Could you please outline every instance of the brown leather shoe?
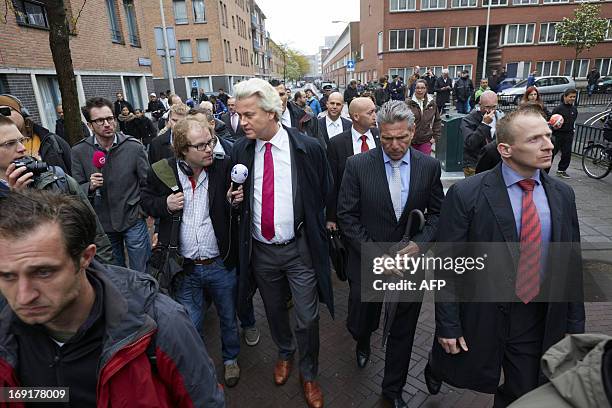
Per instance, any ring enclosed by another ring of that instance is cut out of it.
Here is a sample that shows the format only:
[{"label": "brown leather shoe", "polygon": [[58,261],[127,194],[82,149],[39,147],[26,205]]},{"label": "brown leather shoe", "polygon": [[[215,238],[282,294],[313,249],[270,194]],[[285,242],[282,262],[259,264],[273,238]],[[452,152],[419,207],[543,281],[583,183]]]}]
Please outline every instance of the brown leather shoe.
[{"label": "brown leather shoe", "polygon": [[292,360],[277,360],[274,371],[274,381],[276,385],[282,385],[286,383],[289,377],[292,365]]},{"label": "brown leather shoe", "polygon": [[304,396],[306,401],[309,408],[322,408],[324,405],[323,395],[320,387],[318,383],[314,381],[302,381]]}]

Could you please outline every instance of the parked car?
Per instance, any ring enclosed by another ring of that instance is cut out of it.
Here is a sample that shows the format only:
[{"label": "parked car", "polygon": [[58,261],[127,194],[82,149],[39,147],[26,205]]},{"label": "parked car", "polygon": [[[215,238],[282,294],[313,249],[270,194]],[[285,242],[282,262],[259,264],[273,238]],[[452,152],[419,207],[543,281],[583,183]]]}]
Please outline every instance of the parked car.
[{"label": "parked car", "polygon": [[612,93],[612,77],[603,77],[605,78],[600,78],[600,79],[597,84],[596,92],[601,93]]},{"label": "parked car", "polygon": [[506,78],[498,84],[498,87],[497,92],[500,92],[508,88],[510,88],[514,86],[519,82],[523,80],[523,78]]},{"label": "parked car", "polygon": [[[543,76],[541,77],[536,77],[534,85],[537,87],[539,92],[544,100],[547,101],[546,94],[561,94],[567,89],[572,88],[576,88],[576,84],[572,78],[568,76]],[[511,102],[517,105],[525,92],[527,87],[527,81],[526,79],[519,82],[513,87],[505,89],[498,93],[502,102],[507,104]]]}]

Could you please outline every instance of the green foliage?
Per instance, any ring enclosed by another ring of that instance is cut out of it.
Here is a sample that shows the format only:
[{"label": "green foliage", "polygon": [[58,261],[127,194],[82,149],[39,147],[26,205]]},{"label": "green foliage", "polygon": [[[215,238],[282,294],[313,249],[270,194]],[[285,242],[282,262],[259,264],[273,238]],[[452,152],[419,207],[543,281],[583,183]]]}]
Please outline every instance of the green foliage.
[{"label": "green foliage", "polygon": [[286,79],[289,80],[294,81],[298,80],[302,78],[308,73],[310,69],[310,65],[308,59],[303,55],[299,52],[295,50],[290,48],[286,45],[280,44],[279,47],[285,56],[286,74]]}]

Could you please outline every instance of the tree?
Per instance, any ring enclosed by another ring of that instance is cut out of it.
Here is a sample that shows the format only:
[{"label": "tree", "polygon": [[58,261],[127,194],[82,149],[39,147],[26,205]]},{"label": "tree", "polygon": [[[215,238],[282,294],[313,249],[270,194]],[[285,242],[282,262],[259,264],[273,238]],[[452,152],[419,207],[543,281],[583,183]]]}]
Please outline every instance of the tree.
[{"label": "tree", "polygon": [[297,51],[289,47],[285,44],[279,44],[279,48],[280,48],[285,57],[285,79],[290,79],[288,80],[294,81],[298,80],[302,78],[308,73],[310,69],[310,65],[308,59],[304,55]]},{"label": "tree", "polygon": [[609,24],[606,19],[599,17],[601,14],[601,8],[599,4],[583,3],[574,10],[574,18],[570,18],[564,17],[562,22],[556,24],[556,30],[560,45],[567,47],[574,48],[575,54],[572,76],[575,80],[578,66],[577,61],[582,53],[592,48],[596,45],[604,40],[605,34]]},{"label": "tree", "polygon": [[[52,56],[57,75],[64,113],[65,133],[71,146],[82,139],[82,127],[77,88],[70,48],[70,34],[76,34],[76,23],[87,0],[84,0],[76,19],[68,20],[69,13],[66,8],[70,5],[65,4],[64,0],[47,0],[43,3],[46,9],[49,27],[49,43]],[[14,9],[12,0],[4,0],[5,6],[4,22],[5,22],[10,9],[17,14],[21,12]]]}]

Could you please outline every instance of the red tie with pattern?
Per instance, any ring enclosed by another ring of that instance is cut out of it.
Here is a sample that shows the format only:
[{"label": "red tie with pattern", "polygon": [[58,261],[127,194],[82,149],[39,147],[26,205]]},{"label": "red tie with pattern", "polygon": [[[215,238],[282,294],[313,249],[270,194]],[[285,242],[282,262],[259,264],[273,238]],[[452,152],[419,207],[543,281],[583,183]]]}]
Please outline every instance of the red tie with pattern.
[{"label": "red tie with pattern", "polygon": [[361,139],[362,143],[361,144],[361,152],[367,152],[369,149],[369,147],[367,143],[367,137],[366,135],[362,135],[360,139]]},{"label": "red tie with pattern", "polygon": [[540,290],[540,275],[539,277],[541,254],[541,244],[542,240],[540,219],[533,198],[533,192],[535,185],[535,181],[531,179],[525,179],[517,182],[523,191],[521,224],[520,243],[520,256],[515,287],[515,292],[521,301],[526,304],[533,300],[538,294]]},{"label": "red tie with pattern", "polygon": [[261,231],[264,238],[271,240],[275,236],[274,225],[274,166],[271,148],[272,148],[272,143],[265,143],[264,164],[262,190],[262,202],[261,225]]}]

